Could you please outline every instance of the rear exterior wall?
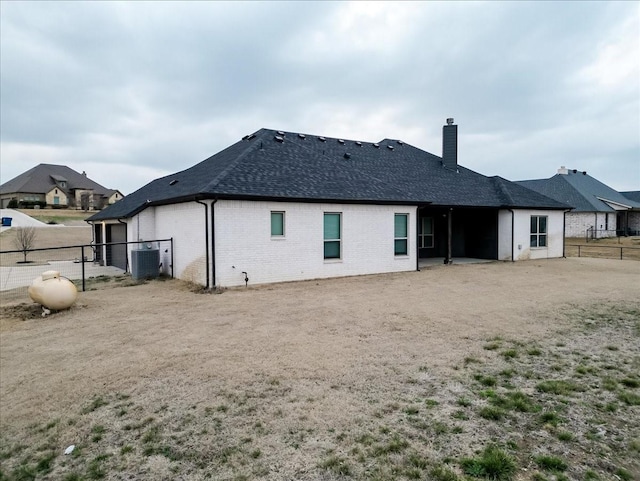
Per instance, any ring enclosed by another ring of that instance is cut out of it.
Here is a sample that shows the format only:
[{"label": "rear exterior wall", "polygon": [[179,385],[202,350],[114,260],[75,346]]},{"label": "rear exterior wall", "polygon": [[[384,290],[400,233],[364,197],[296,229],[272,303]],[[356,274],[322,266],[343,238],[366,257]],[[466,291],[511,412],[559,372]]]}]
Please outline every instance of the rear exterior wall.
[{"label": "rear exterior wall", "polygon": [[[255,284],[416,270],[416,218],[417,208],[413,206],[386,206],[339,204],[238,201],[218,201],[215,205],[215,230],[216,286],[233,286],[244,285],[245,271],[250,284]],[[324,259],[324,213],[341,213],[341,259]],[[396,214],[408,214],[408,255],[394,256],[394,219]],[[284,236],[271,236],[271,212],[284,212]]]},{"label": "rear exterior wall", "polygon": [[[513,214],[508,210],[500,210],[499,215],[499,246],[498,259],[503,260],[521,260],[563,257],[564,241],[563,233],[564,223],[564,212],[557,210],[544,210],[514,209]],[[531,231],[531,216],[547,216],[547,235],[545,247],[531,247],[530,241]]]}]

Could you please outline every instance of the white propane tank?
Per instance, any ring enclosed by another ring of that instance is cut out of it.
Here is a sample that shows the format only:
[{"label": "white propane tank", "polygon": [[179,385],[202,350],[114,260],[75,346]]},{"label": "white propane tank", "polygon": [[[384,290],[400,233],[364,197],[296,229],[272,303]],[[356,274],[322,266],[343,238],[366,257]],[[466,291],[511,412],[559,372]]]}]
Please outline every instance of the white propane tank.
[{"label": "white propane tank", "polygon": [[33,301],[51,310],[60,310],[69,308],[76,300],[78,292],[76,287],[72,282],[65,278],[60,276],[59,271],[45,271],[42,275],[37,277],[28,288],[28,294]]}]

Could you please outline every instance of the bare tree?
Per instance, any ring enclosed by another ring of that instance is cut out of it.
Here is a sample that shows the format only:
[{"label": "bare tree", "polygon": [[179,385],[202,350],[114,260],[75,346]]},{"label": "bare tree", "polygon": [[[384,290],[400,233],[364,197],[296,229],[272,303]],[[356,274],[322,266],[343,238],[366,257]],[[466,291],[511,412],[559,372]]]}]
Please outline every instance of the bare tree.
[{"label": "bare tree", "polygon": [[27,261],[27,255],[29,250],[34,247],[35,240],[36,236],[36,231],[35,227],[16,227],[16,237],[14,240],[14,244],[17,249],[22,251],[24,256],[24,263],[28,262]]}]

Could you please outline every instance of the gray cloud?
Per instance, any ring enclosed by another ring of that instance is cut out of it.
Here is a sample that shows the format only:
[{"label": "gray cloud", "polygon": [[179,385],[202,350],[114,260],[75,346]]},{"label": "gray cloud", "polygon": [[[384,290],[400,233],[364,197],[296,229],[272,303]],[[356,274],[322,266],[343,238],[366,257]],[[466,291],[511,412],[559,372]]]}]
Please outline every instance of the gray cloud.
[{"label": "gray cloud", "polygon": [[254,2],[138,2],[3,2],[0,29],[0,115],[3,182],[42,161],[90,166],[94,180],[130,192],[157,175],[187,168],[262,126],[366,140],[396,137],[438,154],[440,149],[440,127],[446,117],[454,116],[460,125],[460,158],[463,165],[483,173],[515,179],[549,177],[561,164],[585,170],[619,190],[640,189],[640,25],[638,4],[609,2],[414,3]]}]

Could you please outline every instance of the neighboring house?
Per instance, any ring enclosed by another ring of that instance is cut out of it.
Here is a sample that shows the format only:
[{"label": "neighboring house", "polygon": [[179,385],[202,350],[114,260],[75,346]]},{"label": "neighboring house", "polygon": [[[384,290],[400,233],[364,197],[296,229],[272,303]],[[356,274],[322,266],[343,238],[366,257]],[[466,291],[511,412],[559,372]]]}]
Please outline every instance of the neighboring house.
[{"label": "neighboring house", "polygon": [[174,276],[210,287],[244,285],[247,276],[252,284],[416,270],[421,258],[438,258],[446,263],[457,257],[505,260],[537,259],[563,256],[563,217],[567,206],[499,177],[486,177],[457,164],[457,127],[451,119],[443,129],[443,157],[436,156],[398,140],[387,139],[373,143],[262,129],[189,169],[155,180],[87,220],[94,224],[95,240],[123,238],[133,241],[173,238],[175,248],[170,261],[166,252],[162,265],[172,264]]},{"label": "neighboring house", "polygon": [[586,172],[567,168],[562,166],[553,177],[546,179],[517,181],[516,183],[563,203],[571,205],[575,209],[566,214],[565,237],[587,237],[595,238],[612,237],[630,234],[640,229],[640,202],[633,200],[590,176]]},{"label": "neighboring house", "polygon": [[[631,232],[635,235],[640,235],[640,212],[630,212],[628,219],[628,227]],[[640,205],[640,191],[626,191],[624,192],[620,192],[624,197]]]},{"label": "neighboring house", "polygon": [[88,178],[85,172],[81,174],[66,166],[49,164],[40,164],[0,186],[0,206],[5,209],[11,203],[17,207],[27,208],[37,206],[59,208],[73,208],[87,210],[98,210],[123,198],[122,194],[116,190],[108,189]]}]

